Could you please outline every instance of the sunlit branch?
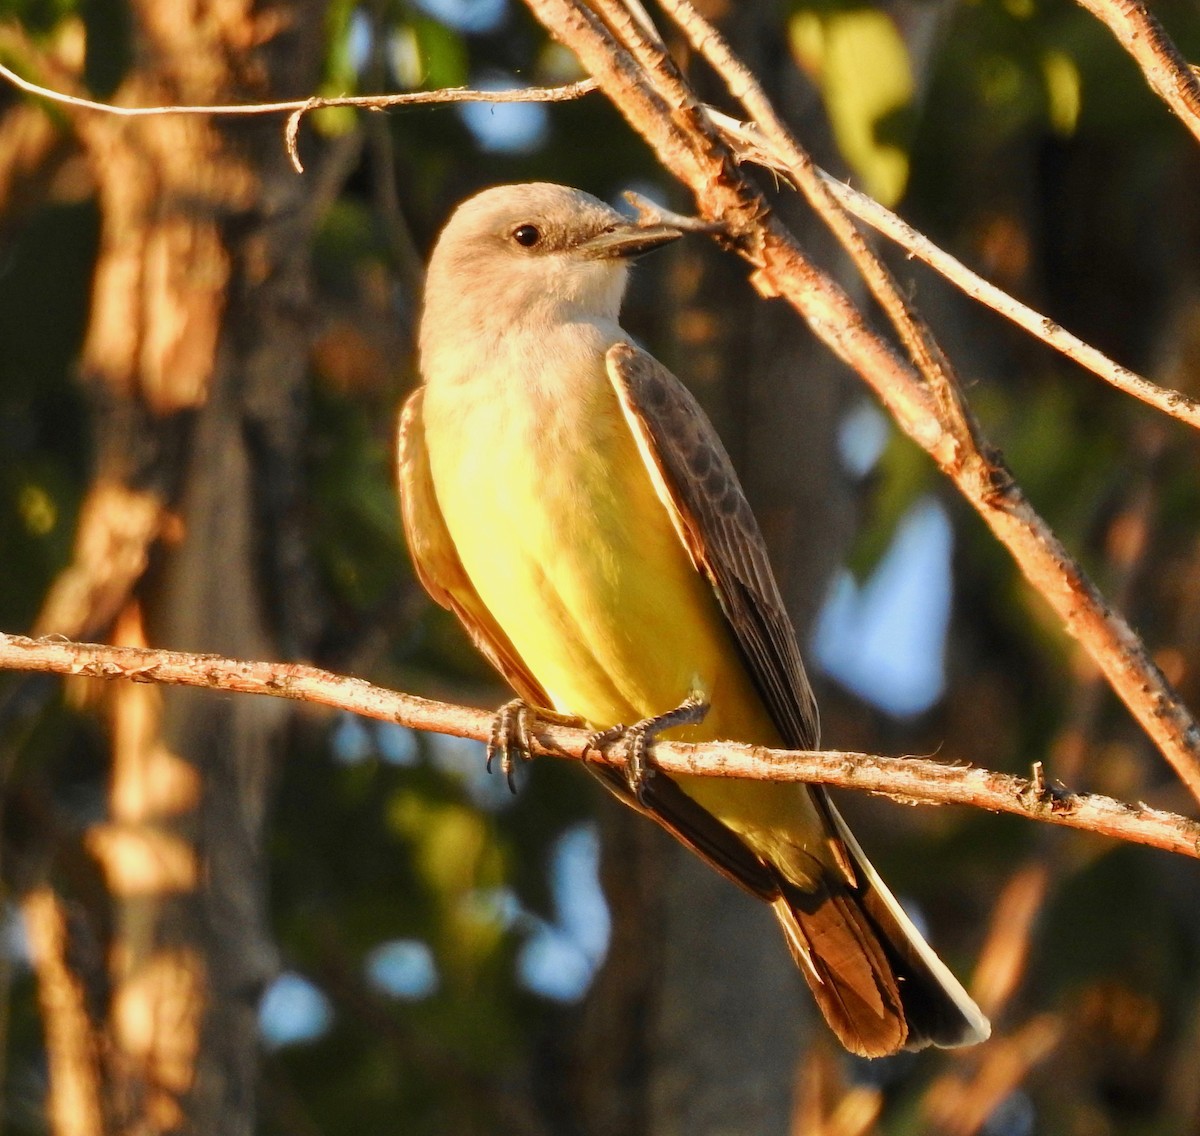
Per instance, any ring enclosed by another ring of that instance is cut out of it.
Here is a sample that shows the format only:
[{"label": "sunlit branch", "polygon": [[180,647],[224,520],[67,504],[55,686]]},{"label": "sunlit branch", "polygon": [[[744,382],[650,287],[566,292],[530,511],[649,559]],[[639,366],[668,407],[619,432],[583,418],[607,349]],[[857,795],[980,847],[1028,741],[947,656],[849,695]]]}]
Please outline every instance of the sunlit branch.
[{"label": "sunlit branch", "polygon": [[38,979],[38,995],[45,1031],[45,1043],[51,1072],[47,1102],[48,1121],[55,1136],[87,1136],[104,1131],[103,1091],[100,1070],[100,1040],[88,1013],[87,993],[80,975],[73,969],[72,948],[65,906],[48,885],[41,884],[28,891],[21,899],[21,911],[32,954],[32,963]]},{"label": "sunlit branch", "polygon": [[[964,805],[1064,826],[1200,858],[1200,822],[1182,816],[1093,794],[1075,794],[1032,779],[917,757],[890,757],[841,751],[789,752],[725,742],[700,744],[658,742],[653,751],[656,766],[669,773],[817,783],[880,794],[909,803]],[[330,707],[411,728],[485,741],[491,732],[493,713],[442,703],[375,686],[365,681],[303,665],[232,660],[218,656],[71,642],[57,638],[32,639],[0,633],[0,669],[168,684],[280,697]],[[540,722],[535,736],[534,754],[580,760],[589,732]],[[621,766],[624,754],[618,749],[606,756],[589,758]]]},{"label": "sunlit branch", "polygon": [[[813,262],[741,172],[734,156],[677,70],[628,15],[622,20],[618,0],[525,0],[550,31],[576,53],[610,99],[658,152],[659,160],[694,192],[702,217],[723,223],[723,239],[756,268],[751,279],[762,294],[786,299],[833,352],[866,380],[906,434],[926,450],[1007,548],[1032,586],[1046,599],[1066,629],[1091,655],[1111,686],[1194,795],[1200,801],[1200,727],[1124,618],[1114,610],[1030,504],[994,449],[978,433],[958,387],[933,348],[918,375],[871,326],[845,291]],[[778,118],[758,84],[709,24],[685,0],[662,0],[698,52],[706,58],[802,180],[814,180],[815,169]],[[919,327],[905,341],[917,356],[924,336]],[[823,189],[809,197],[829,221]],[[830,221],[841,235],[843,223]],[[859,267],[874,273],[865,259]]]},{"label": "sunlit branch", "polygon": [[882,260],[820,177],[814,162],[784,124],[755,76],[736,56],[714,27],[686,0],[663,0],[663,7],[687,37],[693,48],[717,71],[732,95],[742,103],[767,138],[771,139],[787,161],[793,182],[842,246],[899,337],[909,357],[933,397],[943,427],[965,451],[980,449],[980,443],[956,375],[922,316],[903,293]]},{"label": "sunlit branch", "polygon": [[1150,88],[1162,98],[1196,139],[1200,142],[1200,77],[1188,63],[1158,21],[1140,0],[1077,0],[1081,5],[1104,23],[1141,69]]},{"label": "sunlit branch", "polygon": [[1181,392],[1163,387],[1119,364],[1054,321],[1031,308],[977,274],[873,199],[820,170],[820,175],[832,194],[845,208],[927,264],[959,289],[1122,392],[1194,428],[1200,428],[1200,402]]},{"label": "sunlit branch", "polygon": [[973,1068],[958,1065],[945,1069],[929,1087],[923,1098],[922,1118],[934,1132],[964,1136],[981,1132],[1001,1102],[1015,1092],[1034,1068],[1049,1059],[1065,1038],[1067,1023],[1062,1013],[1043,1013],[1032,1017],[1019,1027],[1005,1032],[979,1051],[977,1063]]},{"label": "sunlit branch", "polygon": [[[1121,391],[1193,427],[1200,428],[1200,402],[1181,392],[1164,388],[1112,360],[1097,349],[981,277],[878,202],[814,166],[818,177],[841,206],[918,258],[964,292]],[[381,95],[342,96],[253,104],[129,107],[97,101],[34,83],[0,63],[0,76],[24,91],[66,106],[128,117],[174,114],[245,115],[288,113],[284,144],[297,170],[302,171],[296,143],[300,121],[307,112],[323,107],[353,107],[376,110],[397,106],[477,101],[496,102],[558,102],[577,98],[597,89],[593,78],[559,86],[487,92],[463,88]],[[707,114],[740,157],[788,175],[789,169],[754,124],[742,123],[708,107]],[[642,22],[648,37],[655,29]]]},{"label": "sunlit branch", "polygon": [[[1115,388],[1192,427],[1200,429],[1200,402],[1183,393],[1158,385],[1113,360],[1055,322],[986,280],[874,199],[815,166],[817,175],[831,195],[849,212],[928,265],[965,294],[988,307]],[[754,124],[740,122],[709,107],[705,111],[741,160],[753,162],[790,178],[789,167]]]},{"label": "sunlit branch", "polygon": [[502,103],[554,102],[575,100],[597,89],[594,80],[588,79],[553,87],[536,87],[491,91],[466,88],[445,88],[427,91],[372,95],[334,96],[260,103],[209,105],[181,105],[133,107],[103,102],[49,88],[26,79],[0,63],[0,77],[21,90],[52,102],[75,109],[131,118],[170,115],[247,116],[288,113],[289,117],[285,129],[285,142],[290,157],[298,172],[303,172],[296,149],[296,138],[302,116],[314,110],[327,107],[348,107],[378,111],[404,106],[475,102]]}]

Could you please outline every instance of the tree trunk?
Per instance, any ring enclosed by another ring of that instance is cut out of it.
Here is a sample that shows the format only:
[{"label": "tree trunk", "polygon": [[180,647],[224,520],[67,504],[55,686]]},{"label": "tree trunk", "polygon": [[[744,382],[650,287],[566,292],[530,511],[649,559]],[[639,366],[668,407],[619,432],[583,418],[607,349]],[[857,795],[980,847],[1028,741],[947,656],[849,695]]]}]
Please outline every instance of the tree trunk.
[{"label": "tree trunk", "polygon": [[[81,372],[96,409],[95,477],[82,511],[74,560],[47,598],[37,630],[81,636],[111,633],[113,641],[258,658],[293,655],[305,648],[313,616],[304,606],[303,545],[296,526],[306,364],[311,182],[297,178],[286,163],[278,120],[212,120],[195,116],[125,120],[89,115],[76,123],[97,180],[102,232]],[[108,816],[87,837],[111,893],[104,998],[90,1015],[95,1063],[64,1064],[51,1043],[51,1103],[90,1077],[102,1087],[105,1131],[248,1134],[254,1130],[258,997],[277,965],[265,918],[261,830],[271,765],[287,720],[287,708],[274,700],[218,698],[192,691],[122,684],[104,691],[113,733]],[[262,8],[246,0],[141,0],[133,4],[134,65],[116,99],[131,104],[212,104],[297,97],[315,86],[323,47],[322,4],[313,0]]]}]

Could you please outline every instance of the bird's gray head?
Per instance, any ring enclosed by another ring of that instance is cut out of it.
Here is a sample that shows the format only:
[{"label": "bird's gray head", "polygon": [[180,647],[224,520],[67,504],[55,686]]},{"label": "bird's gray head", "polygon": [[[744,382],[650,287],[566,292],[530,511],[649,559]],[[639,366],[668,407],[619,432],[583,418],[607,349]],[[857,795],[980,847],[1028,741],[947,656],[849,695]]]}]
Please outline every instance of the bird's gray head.
[{"label": "bird's gray head", "polygon": [[513,320],[617,319],[631,258],[681,236],[680,231],[665,225],[638,225],[596,198],[576,189],[546,182],[492,187],[460,203],[439,235],[428,266],[422,339],[455,326],[462,334],[491,334],[513,327]]}]

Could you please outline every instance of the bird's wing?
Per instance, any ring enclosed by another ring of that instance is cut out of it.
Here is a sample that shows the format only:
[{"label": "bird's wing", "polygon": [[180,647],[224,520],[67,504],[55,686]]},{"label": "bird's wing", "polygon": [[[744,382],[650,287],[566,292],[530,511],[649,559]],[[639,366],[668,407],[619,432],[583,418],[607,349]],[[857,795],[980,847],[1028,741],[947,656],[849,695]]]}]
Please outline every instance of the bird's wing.
[{"label": "bird's wing", "polygon": [[[816,746],[818,727],[815,706],[792,629],[770,570],[764,542],[723,446],[699,406],[679,381],[650,355],[623,342],[607,352],[607,369],[655,487],[696,567],[710,580],[755,684],[785,741],[798,749]],[[905,915],[820,787],[809,787],[814,804],[823,812],[829,844],[842,877],[825,873],[815,892],[782,876],[781,895],[773,904],[798,962],[831,1026],[851,1051],[874,1056],[929,1044],[952,1046],[982,1041],[991,1030],[986,1019]]]},{"label": "bird's wing", "polygon": [[724,446],[698,403],[673,374],[646,352],[628,343],[617,343],[606,355],[608,374],[658,493],[697,570],[710,581],[755,685],[785,742],[796,750],[816,747],[819,731],[817,710],[792,627],[770,568],[765,543]]},{"label": "bird's wing", "polygon": [[478,649],[531,707],[549,708],[548,696],[479,597],[460,560],[444,520],[434,490],[425,442],[422,415],[423,388],[416,390],[406,402],[401,415],[398,446],[398,471],[403,523],[409,550],[418,578],[433,599],[458,617]]},{"label": "bird's wing", "polygon": [[[418,389],[406,402],[400,418],[398,468],[403,522],[409,549],[419,580],[433,599],[458,617],[476,646],[527,703],[534,709],[552,707],[548,696],[479,597],[461,563],[437,501],[430,472],[422,422],[422,390]],[[659,824],[727,877],[752,893],[769,900],[779,895],[778,884],[762,860],[735,835],[665,777],[655,779],[644,803],[631,792],[622,772],[615,767],[592,762],[587,767],[618,797]]]}]

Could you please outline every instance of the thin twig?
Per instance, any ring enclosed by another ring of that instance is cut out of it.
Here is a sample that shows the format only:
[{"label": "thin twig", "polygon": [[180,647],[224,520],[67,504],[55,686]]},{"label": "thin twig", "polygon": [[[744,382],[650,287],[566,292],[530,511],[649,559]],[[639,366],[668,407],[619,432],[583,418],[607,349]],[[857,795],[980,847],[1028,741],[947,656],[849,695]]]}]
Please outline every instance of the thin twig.
[{"label": "thin twig", "polygon": [[[925,447],[1012,552],[1028,578],[1043,592],[1071,632],[1085,646],[1118,694],[1196,798],[1200,800],[1200,727],[1126,621],[1113,609],[1022,494],[1012,476],[978,430],[956,378],[922,323],[916,319],[875,256],[868,250],[839,207],[827,208],[828,195],[811,161],[775,111],[754,75],[737,59],[718,32],[685,0],[660,0],[697,51],[707,59],[786,161],[790,172],[855,261],[876,298],[885,308],[929,386],[936,414],[946,436]],[[896,415],[898,423],[917,441],[927,427],[896,412],[910,409],[912,399],[890,400],[891,387],[863,371]]]},{"label": "thin twig", "polygon": [[[983,278],[880,203],[818,167],[813,167],[826,188],[846,210],[934,269],[951,284],[1122,392],[1194,428],[1200,429],[1200,402],[1177,390],[1167,389],[1126,368],[1050,319]],[[777,153],[770,140],[752,123],[745,123],[706,106],[706,113],[742,161],[750,161],[790,178],[787,162]]]},{"label": "thin twig", "polygon": [[873,199],[849,186],[822,170],[817,170],[819,175],[837,200],[848,210],[924,262],[961,290],[1119,390],[1194,428],[1200,428],[1200,402],[1181,392],[1162,387],[1114,361],[1058,324],[987,281]]},{"label": "thin twig", "polygon": [[1035,934],[1050,886],[1051,866],[1043,860],[1022,862],[999,890],[988,920],[988,932],[979,953],[971,984],[972,995],[985,1014],[996,1021],[1007,1007],[1026,974],[1034,943]]},{"label": "thin twig", "polygon": [[[1035,819],[1200,858],[1200,822],[1178,815],[1093,794],[1075,794],[1051,787],[1037,788],[1027,779],[976,768],[911,757],[898,758],[841,751],[789,752],[725,742],[698,744],[659,742],[653,748],[654,763],[666,772],[764,780],[820,783],[893,797],[907,803],[958,804]],[[299,664],[240,661],[217,656],[73,642],[57,638],[33,639],[0,633],[0,669],[159,683],[273,696],[327,706],[404,726],[483,741],[490,737],[494,715],[487,711],[446,704],[375,686],[364,681]],[[579,759],[590,734],[585,730],[539,722],[533,745],[534,754]],[[624,754],[595,755],[588,758],[621,766]]]},{"label": "thin twig", "polygon": [[1149,86],[1165,101],[1196,139],[1200,142],[1200,79],[1158,21],[1139,0],[1077,0],[1081,5],[1105,24],[1141,69]]},{"label": "thin twig", "polygon": [[[956,287],[1118,389],[1195,428],[1200,428],[1200,402],[1183,393],[1162,387],[1114,361],[1056,323],[981,277],[878,202],[815,166],[813,170],[839,205],[933,268]],[[63,105],[126,117],[178,114],[252,115],[289,112],[285,133],[285,145],[297,172],[303,172],[295,144],[302,115],[320,107],[347,106],[378,110],[393,106],[471,101],[506,102],[558,102],[577,98],[596,89],[596,82],[591,78],[562,86],[490,92],[459,88],[402,94],[330,97],[257,104],[128,107],[96,101],[33,83],[0,63],[0,75],[24,91]],[[743,160],[750,160],[787,175],[789,167],[752,123],[743,123],[706,106],[706,113]]]},{"label": "thin twig", "polygon": [[121,106],[55,90],[26,79],[0,63],[0,77],[25,92],[71,108],[130,118],[172,115],[246,116],[288,113],[289,117],[285,127],[285,144],[297,172],[303,172],[296,150],[296,138],[302,117],[313,110],[328,107],[350,107],[379,111],[400,106],[477,102],[503,103],[558,102],[577,99],[596,89],[596,82],[590,78],[559,86],[490,91],[459,87],[428,91],[370,95],[311,97],[306,99],[247,104],[183,105],[140,107]]},{"label": "thin twig", "polygon": [[924,1097],[924,1116],[917,1122],[922,1129],[935,1132],[942,1136],[977,1136],[1001,1103],[1022,1085],[1032,1069],[1046,1061],[1062,1042],[1066,1029],[1062,1014],[1046,1013],[1031,1018],[1020,1027],[995,1038],[978,1052],[974,1067],[968,1074],[959,1068],[947,1069],[929,1088]]},{"label": "thin twig", "polygon": [[108,103],[60,92],[25,79],[1,63],[0,75],[19,89],[62,105],[123,117],[145,117],[167,115],[249,116],[301,112],[324,107],[354,107],[364,109],[381,110],[404,105],[464,102],[553,102],[574,100],[596,89],[597,85],[593,79],[587,78],[565,85],[488,91],[459,87],[428,91],[370,95],[311,97],[306,99],[246,104],[184,105],[133,107]]},{"label": "thin twig", "polygon": [[745,107],[759,129],[783,156],[793,181],[851,258],[871,293],[898,334],[912,362],[934,396],[944,429],[959,443],[966,457],[980,449],[977,431],[963,397],[958,379],[928,326],[898,286],[887,267],[819,176],[815,163],[779,117],[759,81],[735,54],[714,26],[687,0],[661,0],[662,7],[681,29],[694,49],[714,68],[732,94]]}]

